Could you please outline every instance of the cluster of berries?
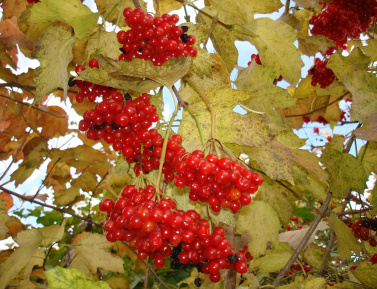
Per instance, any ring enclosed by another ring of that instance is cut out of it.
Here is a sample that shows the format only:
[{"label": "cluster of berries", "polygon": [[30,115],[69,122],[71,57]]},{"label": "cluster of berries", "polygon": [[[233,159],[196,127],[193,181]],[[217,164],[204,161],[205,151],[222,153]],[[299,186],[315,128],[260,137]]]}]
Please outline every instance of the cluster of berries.
[{"label": "cluster of berries", "polygon": [[[287,225],[286,230],[286,231],[290,231],[292,228],[292,227],[296,226],[294,224],[295,223],[299,222],[299,218],[296,216],[291,218],[290,217],[290,221],[294,223],[292,224],[294,225]],[[301,230],[303,226],[300,224],[301,225],[297,225],[296,228],[297,230]]]},{"label": "cluster of berries", "polygon": [[292,269],[287,272],[288,275],[292,275],[296,272],[304,271],[305,273],[309,273],[311,270],[312,269],[308,266],[304,264],[295,263],[293,264],[292,264],[291,268]]},{"label": "cluster of berries", "polygon": [[324,35],[333,41],[337,47],[341,47],[342,49],[346,49],[347,43],[347,38],[359,38],[360,34],[366,31],[369,27],[377,12],[377,2],[373,0],[353,1],[355,0],[335,0],[330,3],[323,3],[323,9],[321,13],[313,16],[310,21],[309,24],[313,25],[311,32],[314,35]]},{"label": "cluster of berries", "polygon": [[263,179],[256,173],[249,171],[241,164],[225,157],[219,159],[215,154],[208,154],[205,158],[202,151],[198,150],[184,156],[177,162],[175,167],[177,174],[174,180],[175,186],[182,188],[186,186],[190,188],[189,198],[194,201],[208,202],[211,208],[214,212],[219,212],[222,207],[231,209],[233,212],[237,212],[241,207],[241,205],[247,205],[251,202],[251,198],[250,194],[254,193],[258,190],[258,186],[263,183]]},{"label": "cluster of berries", "polygon": [[233,267],[239,273],[246,273],[247,265],[244,250],[235,253],[228,240],[225,236],[225,230],[221,227],[216,227],[211,235],[208,221],[201,218],[195,210],[184,211],[176,209],[176,203],[171,199],[157,196],[155,188],[150,185],[138,189],[132,185],[128,185],[121,190],[122,197],[115,202],[110,199],[106,199],[100,202],[99,209],[107,212],[108,219],[104,225],[107,240],[111,242],[118,240],[129,242],[131,248],[138,251],[137,256],[140,260],[145,260],[148,256],[154,259],[154,264],[159,268],[165,265],[165,258],[171,256],[171,269],[180,269],[191,265],[197,267],[199,271],[210,275],[210,279],[214,282],[220,281],[219,270]]},{"label": "cluster of berries", "polygon": [[354,232],[354,236],[358,239],[360,239],[364,241],[368,241],[371,246],[373,247],[377,246],[377,241],[375,237],[371,236],[371,231],[377,231],[377,220],[376,220],[365,218],[361,219],[360,219],[351,226],[351,230]]},{"label": "cluster of berries", "polygon": [[311,84],[312,86],[316,86],[318,82],[321,88],[325,88],[332,84],[335,79],[335,76],[332,70],[326,67],[327,63],[328,63],[328,59],[321,60],[317,58],[316,57],[314,66],[310,69],[308,70],[308,74],[313,76],[312,77]]},{"label": "cluster of berries", "polygon": [[27,0],[28,3],[31,4],[37,3],[41,1],[39,0]]},{"label": "cluster of berries", "polygon": [[190,56],[195,57],[197,54],[197,49],[191,46],[197,41],[193,35],[184,34],[188,31],[188,26],[177,26],[179,19],[178,15],[174,14],[172,15],[164,14],[160,17],[154,17],[150,14],[146,14],[141,8],[132,9],[127,7],[123,12],[127,24],[131,29],[126,31],[122,30],[117,33],[118,42],[124,46],[120,49],[123,53],[119,56],[119,60],[125,60],[130,61],[134,58],[139,58],[145,60],[150,60],[156,66],[160,66],[172,57],[176,58],[181,55],[184,57]]}]

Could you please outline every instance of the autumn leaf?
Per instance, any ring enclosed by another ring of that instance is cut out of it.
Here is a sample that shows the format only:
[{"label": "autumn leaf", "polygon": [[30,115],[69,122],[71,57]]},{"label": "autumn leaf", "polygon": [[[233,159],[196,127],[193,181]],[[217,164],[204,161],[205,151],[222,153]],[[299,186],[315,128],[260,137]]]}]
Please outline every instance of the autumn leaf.
[{"label": "autumn leaf", "polygon": [[0,195],[0,200],[1,198],[4,202],[6,206],[5,210],[8,211],[9,211],[9,209],[13,207],[13,199],[12,195],[9,194],[5,192],[1,192]]},{"label": "autumn leaf", "polygon": [[275,250],[267,250],[263,256],[258,258],[253,258],[253,259],[250,263],[250,267],[248,267],[252,270],[258,270],[258,273],[266,273],[280,271],[285,265],[291,256],[292,255],[292,251]]},{"label": "autumn leaf", "polygon": [[[158,2],[154,2],[153,3],[154,9],[160,13],[162,16],[162,14],[171,12],[172,10],[176,10],[181,8],[183,5],[183,4],[177,1],[173,0],[162,0]],[[158,3],[158,6],[157,4]]]},{"label": "autumn leaf", "polygon": [[[44,0],[36,4],[35,4],[31,10],[31,14],[29,20],[39,22],[61,21],[73,27],[75,34],[78,39],[86,39],[93,31],[97,23],[99,13],[93,13],[84,5],[78,0],[66,0],[63,2],[57,2],[53,0]],[[61,41],[61,43],[64,43],[64,40],[58,38],[57,40]]]},{"label": "autumn leaf", "polygon": [[35,71],[35,77],[34,79],[37,87],[36,96],[33,102],[33,104],[40,102],[45,95],[51,93],[59,87],[64,88],[64,95],[66,95],[68,88],[68,76],[67,67],[72,58],[72,47],[75,40],[70,31],[61,26],[50,26],[44,33],[40,39],[34,55],[40,62],[40,66]]}]

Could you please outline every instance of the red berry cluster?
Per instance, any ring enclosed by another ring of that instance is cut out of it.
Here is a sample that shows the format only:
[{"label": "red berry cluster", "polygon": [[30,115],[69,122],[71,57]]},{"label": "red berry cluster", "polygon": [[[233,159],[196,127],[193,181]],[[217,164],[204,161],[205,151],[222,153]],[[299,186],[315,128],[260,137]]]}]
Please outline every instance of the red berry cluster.
[{"label": "red berry cluster", "polygon": [[131,29],[127,31],[120,30],[117,35],[119,43],[124,44],[120,51],[124,52],[119,56],[119,60],[126,60],[130,61],[134,58],[139,58],[145,60],[150,60],[156,66],[160,66],[172,57],[176,58],[181,55],[184,57],[190,56],[195,57],[197,54],[197,48],[190,46],[195,43],[195,37],[184,33],[188,31],[188,26],[176,26],[180,17],[176,14],[170,15],[164,14],[160,17],[153,18],[152,14],[147,14],[140,8],[133,9],[127,7],[123,12],[127,24]]},{"label": "red berry cluster", "polygon": [[335,79],[335,76],[332,70],[326,67],[327,63],[328,63],[328,59],[320,60],[319,58],[315,58],[315,66],[308,70],[308,74],[313,76],[312,77],[311,84],[312,86],[316,86],[318,82],[321,88],[325,88],[332,84]]},{"label": "red berry cluster", "polygon": [[311,32],[314,35],[323,35],[334,41],[335,44],[343,49],[346,49],[347,38],[359,38],[360,34],[366,31],[369,27],[377,11],[377,2],[373,0],[353,1],[355,0],[335,0],[328,4],[324,3],[324,7],[321,13],[312,17],[309,24],[313,25]]},{"label": "red berry cluster", "polygon": [[354,236],[358,239],[360,239],[364,241],[369,241],[369,244],[374,248],[377,244],[377,240],[372,236],[371,231],[377,231],[377,220],[370,219],[366,218],[362,219],[360,219],[351,226],[351,230],[354,232]]},{"label": "red berry cluster", "polygon": [[376,264],[377,262],[377,254],[373,254],[371,258],[369,260],[372,264]]},{"label": "red berry cluster", "polygon": [[174,180],[174,184],[178,187],[182,188],[186,186],[190,188],[189,198],[193,201],[197,201],[208,202],[214,212],[219,212],[222,207],[231,209],[233,212],[237,212],[241,207],[241,205],[248,205],[251,201],[251,194],[256,192],[259,185],[263,183],[263,179],[256,173],[249,171],[242,165],[225,157],[219,159],[216,155],[210,154],[205,157],[202,151],[197,150],[190,154],[185,155],[177,162],[175,167],[177,174]]},{"label": "red berry cluster", "polygon": [[39,0],[27,0],[28,3],[31,4],[37,3],[41,1]]},{"label": "red berry cluster", "polygon": [[292,270],[297,271],[302,271],[302,269],[305,273],[309,273],[311,270],[310,266],[308,266],[304,264],[301,265],[301,264],[296,263],[292,265],[291,268]]},{"label": "red berry cluster", "polygon": [[250,65],[251,64],[254,59],[255,61],[258,65],[262,65],[261,60],[260,62],[259,54],[252,54],[251,57],[251,62],[250,60],[247,64],[249,67]]},{"label": "red berry cluster", "polygon": [[155,188],[149,185],[138,189],[132,185],[127,185],[121,192],[122,197],[114,203],[111,199],[106,199],[99,203],[100,210],[107,212],[108,219],[104,225],[107,240],[111,242],[118,240],[129,242],[131,248],[138,251],[137,256],[141,261],[149,257],[154,258],[154,264],[159,268],[165,265],[165,257],[172,257],[171,268],[176,269],[191,265],[197,267],[199,271],[210,275],[210,279],[214,282],[220,281],[219,270],[232,267],[241,274],[247,271],[246,258],[244,254],[245,250],[235,253],[225,235],[225,230],[221,227],[216,227],[211,235],[208,221],[199,217],[201,216],[194,210],[183,211],[176,209],[176,204],[172,199],[157,197]]}]

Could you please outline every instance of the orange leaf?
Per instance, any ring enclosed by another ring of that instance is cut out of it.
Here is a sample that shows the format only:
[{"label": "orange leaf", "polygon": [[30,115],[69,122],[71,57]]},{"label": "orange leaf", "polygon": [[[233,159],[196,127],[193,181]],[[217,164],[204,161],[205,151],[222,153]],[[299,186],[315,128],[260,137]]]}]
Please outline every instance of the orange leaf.
[{"label": "orange leaf", "polygon": [[[48,113],[43,114],[41,118],[39,120],[39,126],[42,126],[42,130],[41,135],[50,138],[59,136],[63,136],[67,133],[68,129],[68,119],[65,110],[57,106],[51,106],[47,107],[48,111],[54,114],[55,115],[47,114]],[[64,116],[62,117],[57,117],[53,115]]]},{"label": "orange leaf", "polygon": [[9,231],[9,233],[12,237],[14,239],[17,235],[20,232],[24,230],[24,226],[21,222],[17,217],[11,216],[11,220],[10,221],[6,223],[6,225]]},{"label": "orange leaf", "polygon": [[6,211],[10,211],[8,210],[13,207],[13,198],[10,194],[3,192],[1,192],[0,195],[0,199],[1,199],[5,202],[6,206]]},{"label": "orange leaf", "polygon": [[8,128],[11,122],[10,120],[5,120],[7,121],[0,121],[0,132],[1,132]]},{"label": "orange leaf", "polygon": [[84,238],[84,236],[89,234],[89,232],[84,232],[79,234],[73,239],[73,240],[71,244],[74,245],[76,245],[83,236]]},{"label": "orange leaf", "polygon": [[3,19],[8,19],[14,17],[12,16],[18,17],[21,15],[22,11],[24,11],[26,7],[27,3],[27,1],[23,0],[3,0],[1,5],[3,12]]}]

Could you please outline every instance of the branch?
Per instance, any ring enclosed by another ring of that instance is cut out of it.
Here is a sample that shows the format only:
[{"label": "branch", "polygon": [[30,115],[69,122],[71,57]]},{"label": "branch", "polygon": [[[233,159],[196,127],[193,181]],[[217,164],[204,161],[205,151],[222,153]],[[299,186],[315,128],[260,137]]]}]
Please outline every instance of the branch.
[{"label": "branch", "polygon": [[[17,82],[13,81],[12,81],[8,83],[0,83],[0,87],[16,87],[22,89],[36,90],[37,87],[34,85],[21,84]],[[68,92],[77,94],[78,92],[79,91],[69,90],[68,91]],[[64,89],[59,87],[58,86],[57,90],[62,91],[64,91]]]},{"label": "branch", "polygon": [[46,110],[44,110],[34,106],[31,106],[31,104],[22,102],[20,102],[9,97],[4,95],[0,94],[0,98],[1,97],[5,98],[9,100],[17,103],[17,102],[22,105],[27,106],[36,110],[42,111],[43,112],[54,116],[58,118],[67,118],[67,116],[58,115],[53,113]]},{"label": "branch", "polygon": [[332,197],[332,193],[330,192],[329,192],[323,204],[316,217],[311,226],[298,246],[293,254],[272,284],[272,286],[273,286],[277,287],[279,283],[280,283],[287,273],[301,252],[305,247],[311,236],[315,231],[316,228],[320,222],[328,208],[328,206],[330,202]]},{"label": "branch", "polygon": [[283,15],[288,14],[290,9],[289,7],[290,5],[290,0],[286,0],[285,9]]},{"label": "branch", "polygon": [[[212,19],[214,19],[215,18],[211,15],[199,9],[193,5],[189,4],[186,4],[185,1],[186,0],[174,0],[181,3],[193,8],[194,9],[200,13]],[[227,29],[229,29],[229,30],[233,28],[233,25],[230,25],[226,24],[223,22],[219,20],[217,20],[217,24],[218,23]]]},{"label": "branch", "polygon": [[150,270],[149,270],[151,262],[152,259],[150,258],[148,258],[148,262],[147,263],[149,267],[148,270],[146,270],[144,278],[144,282],[143,289],[148,289],[149,287],[148,288],[149,274]]},{"label": "branch", "polygon": [[351,92],[348,92],[346,93],[341,96],[340,96],[335,100],[329,103],[328,104],[321,107],[312,111],[302,114],[292,115],[287,115],[285,116],[286,118],[291,117],[301,117],[307,115],[313,114],[313,113],[318,111],[331,105],[339,101]]},{"label": "branch", "polygon": [[33,200],[29,197],[31,196],[25,196],[12,191],[2,186],[0,186],[0,189],[4,191],[4,192],[17,197],[23,200],[33,203],[35,203],[42,206],[47,207],[60,212],[64,214],[68,214],[76,218],[80,219],[84,221],[90,222],[99,227],[102,227],[102,225],[96,222],[88,220],[87,218],[81,216],[70,212],[60,208],[56,206],[46,204],[37,200]]}]

